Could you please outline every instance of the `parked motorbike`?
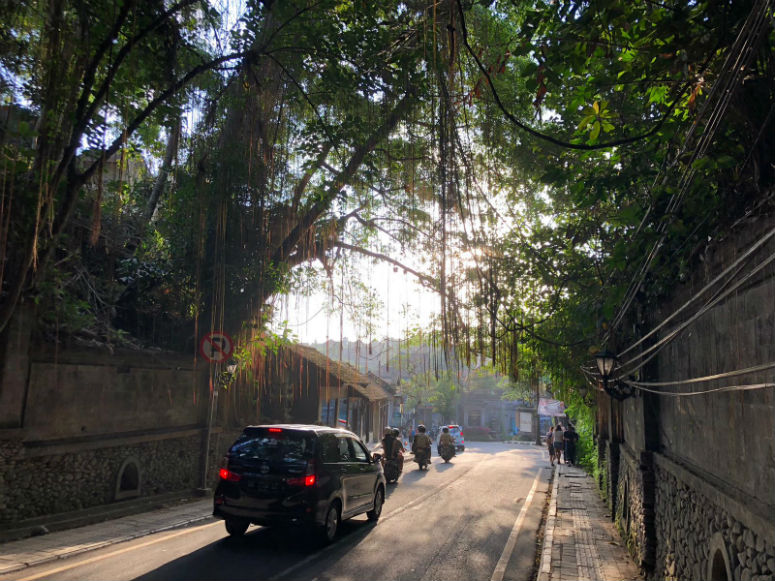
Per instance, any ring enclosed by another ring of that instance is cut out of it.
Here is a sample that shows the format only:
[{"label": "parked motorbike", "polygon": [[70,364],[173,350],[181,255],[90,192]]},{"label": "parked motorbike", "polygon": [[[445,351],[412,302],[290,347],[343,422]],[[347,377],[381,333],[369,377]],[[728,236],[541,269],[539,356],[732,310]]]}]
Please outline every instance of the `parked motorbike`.
[{"label": "parked motorbike", "polygon": [[455,456],[456,452],[455,451],[455,446],[452,444],[445,444],[439,446],[439,454],[445,463],[449,462],[451,458]]},{"label": "parked motorbike", "polygon": [[431,452],[430,448],[424,448],[415,452],[414,461],[418,463],[420,470],[427,469],[427,467],[430,463],[431,456]]}]

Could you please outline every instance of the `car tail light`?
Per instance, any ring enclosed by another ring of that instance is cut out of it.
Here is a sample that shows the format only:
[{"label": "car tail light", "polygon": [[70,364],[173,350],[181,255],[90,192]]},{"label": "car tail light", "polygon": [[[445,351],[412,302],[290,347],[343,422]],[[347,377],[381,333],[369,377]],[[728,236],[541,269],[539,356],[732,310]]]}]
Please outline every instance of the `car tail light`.
[{"label": "car tail light", "polygon": [[225,468],[221,468],[219,471],[219,475],[222,480],[233,482],[237,482],[241,480],[240,474],[238,474]]},{"label": "car tail light", "polygon": [[270,428],[267,430],[271,433],[281,433],[283,429],[279,428]]},{"label": "car tail light", "polygon": [[316,481],[316,476],[313,474],[308,474],[308,475],[286,479],[286,483],[291,486],[300,486],[307,487],[314,486]]},{"label": "car tail light", "polygon": [[317,480],[316,478],[315,471],[316,466],[314,460],[308,460],[306,474],[303,476],[286,479],[286,483],[291,486],[297,486],[310,487],[315,485]]}]

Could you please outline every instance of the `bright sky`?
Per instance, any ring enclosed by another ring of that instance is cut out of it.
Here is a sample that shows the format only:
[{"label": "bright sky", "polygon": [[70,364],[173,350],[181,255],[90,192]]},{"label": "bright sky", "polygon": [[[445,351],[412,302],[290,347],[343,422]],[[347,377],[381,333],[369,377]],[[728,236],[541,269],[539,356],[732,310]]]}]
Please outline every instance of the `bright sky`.
[{"label": "bright sky", "polygon": [[[428,326],[431,316],[440,312],[440,297],[415,283],[414,276],[401,270],[395,273],[392,265],[380,263],[371,266],[364,265],[359,270],[362,283],[374,290],[383,306],[375,318],[373,340],[403,337],[406,329],[419,325]],[[337,342],[340,338],[340,312],[338,307],[332,315],[328,313],[331,300],[330,294],[324,291],[321,284],[320,288],[310,297],[293,294],[286,297],[278,297],[272,328],[277,332],[281,327],[282,321],[288,321],[288,329],[304,343],[323,342],[328,338]],[[342,323],[343,337],[353,340],[359,339],[358,330],[346,312]],[[369,337],[361,336],[361,340],[368,341]]]}]

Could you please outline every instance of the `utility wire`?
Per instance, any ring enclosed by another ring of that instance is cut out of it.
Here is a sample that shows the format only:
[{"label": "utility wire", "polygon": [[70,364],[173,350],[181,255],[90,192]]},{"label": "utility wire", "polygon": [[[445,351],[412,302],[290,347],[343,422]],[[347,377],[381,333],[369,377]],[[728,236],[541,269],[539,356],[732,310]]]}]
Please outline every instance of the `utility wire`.
[{"label": "utility wire", "polygon": [[756,251],[767,242],[775,235],[775,228],[768,232],[753,244],[735,261],[689,299],[680,307],[640,339],[619,353],[620,356],[626,354],[654,334],[665,325],[679,314],[697,299],[714,287],[726,276],[744,262]]},{"label": "utility wire", "polygon": [[640,353],[638,356],[634,357],[622,364],[622,368],[640,359],[646,354],[652,352],[650,356],[641,360],[637,366],[627,371],[627,375],[641,368],[649,361],[655,357],[664,345],[676,338],[681,332],[718,303],[724,299],[748,281],[754,275],[763,269],[775,260],[775,254],[772,254],[750,272],[735,282],[732,286],[702,307],[697,313],[674,329],[661,340]]},{"label": "utility wire", "polygon": [[[714,99],[717,92],[722,91],[721,99],[715,104],[698,146],[694,150],[680,179],[677,192],[673,194],[665,210],[666,215],[674,213],[680,205],[695,174],[694,162],[705,154],[726,111],[735,89],[747,68],[747,64],[753,52],[753,46],[757,43],[765,27],[769,10],[770,0],[761,0],[752,9],[729,52],[718,81],[714,85],[708,98],[684,140],[684,145],[668,169],[672,168],[680,159],[698,126],[708,106]],[[604,337],[604,341],[608,340],[612,331],[621,323],[666,237],[667,221],[663,221],[657,230],[660,235],[647,255],[637,274],[632,280],[625,295],[625,299]],[[651,210],[650,207],[637,229],[636,234],[641,230]],[[668,179],[665,171],[655,182],[660,181],[660,185],[664,185]]]},{"label": "utility wire", "polygon": [[619,380],[634,387],[657,387],[679,385],[686,385],[714,381],[725,378],[746,375],[775,368],[775,362],[768,363],[746,368],[708,376],[688,379],[684,380],[667,381],[663,382],[643,382],[628,380]]},{"label": "utility wire", "polygon": [[[672,396],[677,397],[703,395],[713,393],[737,391],[745,391],[762,389],[775,387],[775,383],[760,383],[758,384],[753,384],[729,386],[700,391],[690,392],[668,392],[648,389],[643,387],[633,386],[638,389],[646,392],[664,396]],[[628,381],[623,383],[631,385]]]}]

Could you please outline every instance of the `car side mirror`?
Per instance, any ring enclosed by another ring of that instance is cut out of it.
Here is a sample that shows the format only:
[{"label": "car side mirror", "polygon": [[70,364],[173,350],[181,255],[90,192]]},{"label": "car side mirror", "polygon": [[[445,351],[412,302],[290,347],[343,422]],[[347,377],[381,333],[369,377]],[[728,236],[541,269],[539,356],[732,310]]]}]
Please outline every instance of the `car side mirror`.
[{"label": "car side mirror", "polygon": [[371,455],[374,462],[379,462],[382,456],[382,455],[378,453],[375,453]]}]

